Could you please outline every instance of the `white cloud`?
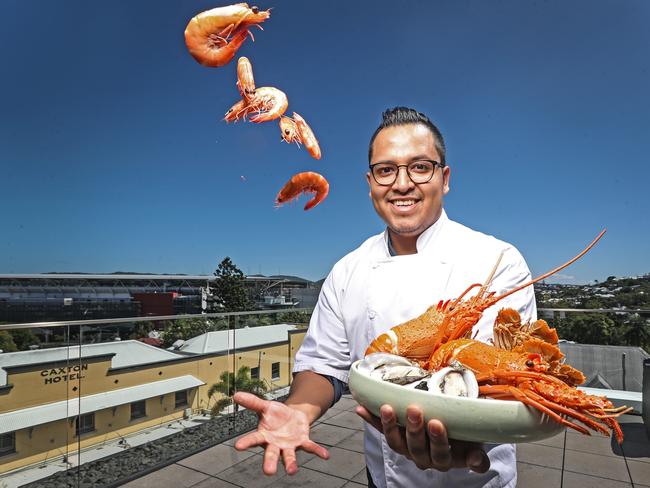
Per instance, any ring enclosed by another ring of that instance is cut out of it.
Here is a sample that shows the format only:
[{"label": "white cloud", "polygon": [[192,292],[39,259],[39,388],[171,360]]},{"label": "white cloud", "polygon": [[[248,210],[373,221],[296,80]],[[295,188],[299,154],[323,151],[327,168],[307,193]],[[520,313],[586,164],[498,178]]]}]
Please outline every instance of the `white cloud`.
[{"label": "white cloud", "polygon": [[554,280],[563,281],[573,281],[576,279],[575,276],[571,275],[563,274],[559,273],[552,276]]}]

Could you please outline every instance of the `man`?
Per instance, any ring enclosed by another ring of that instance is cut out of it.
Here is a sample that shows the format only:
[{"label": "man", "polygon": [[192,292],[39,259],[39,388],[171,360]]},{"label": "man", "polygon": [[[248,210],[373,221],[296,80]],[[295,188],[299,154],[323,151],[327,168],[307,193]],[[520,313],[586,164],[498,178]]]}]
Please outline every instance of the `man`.
[{"label": "man", "polygon": [[[235,445],[239,450],[258,445],[266,446],[263,469],[266,474],[275,474],[280,455],[289,474],[297,472],[295,449],[302,448],[327,460],[328,451],[309,439],[309,426],[338,399],[352,362],[363,357],[366,348],[373,339],[391,327],[419,315],[433,303],[459,296],[468,285],[486,280],[500,253],[504,253],[490,288],[499,294],[529,280],[530,272],[518,251],[510,245],[449,220],[443,208],[443,197],[449,192],[450,168],[446,165],[444,141],[439,131],[426,116],[412,109],[398,107],[383,113],[383,121],[370,140],[368,183],[374,208],[387,225],[386,232],[369,239],[337,263],[325,281],[305,339],[295,358],[294,379],[286,404],[265,401],[243,393],[236,394],[235,401],[258,412],[260,419],[257,431],[241,438]],[[408,425],[403,429],[396,424],[395,411],[388,405],[383,405],[380,420],[360,406],[356,412],[366,421],[365,452],[370,486],[385,487],[463,486],[468,487],[513,487],[517,483],[514,445],[484,445],[448,439],[444,424],[432,419],[425,425],[421,410],[413,405],[407,409]],[[536,314],[533,290],[529,287],[503,300],[500,306],[517,308],[524,320],[534,319]],[[481,341],[491,337],[498,306],[487,310],[474,330]]]}]

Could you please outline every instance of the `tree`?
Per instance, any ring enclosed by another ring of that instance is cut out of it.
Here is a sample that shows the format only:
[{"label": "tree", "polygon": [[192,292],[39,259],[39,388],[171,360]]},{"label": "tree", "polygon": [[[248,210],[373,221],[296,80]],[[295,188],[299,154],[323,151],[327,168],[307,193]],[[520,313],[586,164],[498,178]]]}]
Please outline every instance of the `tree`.
[{"label": "tree", "polygon": [[[225,408],[233,404],[232,398],[237,391],[242,391],[251,393],[263,398],[268,388],[262,380],[252,379],[250,375],[250,368],[246,366],[241,366],[235,376],[233,372],[225,371],[221,373],[219,382],[212,385],[208,392],[209,399],[216,393],[221,393],[223,397],[215,402],[211,410],[211,416],[216,416]],[[238,410],[239,406],[235,402],[234,407],[236,413]]]},{"label": "tree", "polygon": [[208,319],[200,318],[196,319],[179,319],[172,321],[172,323],[166,327],[162,335],[163,347],[170,347],[178,340],[187,340],[215,329]]},{"label": "tree", "polygon": [[294,324],[308,324],[310,320],[311,315],[310,313],[295,311],[289,311],[291,312],[286,312],[279,314],[278,321],[282,322]]},{"label": "tree", "polygon": [[32,345],[37,345],[41,342],[36,335],[30,330],[26,329],[18,329],[10,331],[10,332],[14,342],[18,350],[27,350]]},{"label": "tree", "polygon": [[560,320],[557,327],[558,334],[563,338],[586,344],[596,344],[607,345],[612,343],[616,332],[615,322],[610,318],[602,314],[596,313],[579,313],[569,315],[564,319]]},{"label": "tree", "polygon": [[650,345],[650,325],[648,324],[648,320],[635,313],[625,322],[625,328],[623,334],[623,338],[628,345],[636,346],[646,348]]},{"label": "tree", "polygon": [[217,270],[213,274],[219,278],[214,286],[216,294],[218,298],[218,303],[222,306],[222,310],[226,312],[252,310],[253,304],[249,297],[244,284],[244,273],[233,263],[229,257],[226,257],[218,266]]},{"label": "tree", "polygon": [[155,329],[155,325],[150,322],[137,322],[131,330],[129,334],[129,339],[140,339],[148,336],[149,332]]},{"label": "tree", "polygon": [[12,335],[8,331],[4,330],[0,330],[0,349],[4,352],[14,352],[18,350],[18,349],[14,341]]}]

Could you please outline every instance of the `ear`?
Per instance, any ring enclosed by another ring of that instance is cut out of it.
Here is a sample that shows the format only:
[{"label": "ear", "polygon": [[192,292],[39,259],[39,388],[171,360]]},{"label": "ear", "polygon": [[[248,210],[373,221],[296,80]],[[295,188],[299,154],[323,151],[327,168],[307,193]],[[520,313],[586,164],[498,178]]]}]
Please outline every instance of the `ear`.
[{"label": "ear", "polygon": [[450,189],[450,177],[451,171],[449,166],[445,166],[443,169],[443,195],[447,195]]}]

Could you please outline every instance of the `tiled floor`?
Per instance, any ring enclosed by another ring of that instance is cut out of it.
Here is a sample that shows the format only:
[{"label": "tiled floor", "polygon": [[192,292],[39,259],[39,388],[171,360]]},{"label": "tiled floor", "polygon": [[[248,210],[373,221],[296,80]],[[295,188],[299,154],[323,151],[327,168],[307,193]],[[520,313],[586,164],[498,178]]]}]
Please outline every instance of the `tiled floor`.
[{"label": "tiled floor", "polygon": [[[299,471],[295,476],[287,476],[282,470],[274,476],[265,476],[261,471],[263,451],[259,447],[246,452],[235,451],[232,440],[204,451],[125,485],[129,488],[165,488],[169,487],[204,488],[231,488],[235,487],[256,488],[269,487],[350,488],[366,486],[365,462],[363,456],[363,422],[354,412],[356,402],[348,395],[327,412],[312,429],[312,439],[328,448],[332,457],[327,461],[303,452],[298,455]],[[570,430],[555,437],[538,442],[518,445],[518,486],[528,488],[608,488],[650,487],[650,445],[640,416],[625,416],[619,419],[626,438],[622,448],[609,439],[595,435],[589,437]]]}]

